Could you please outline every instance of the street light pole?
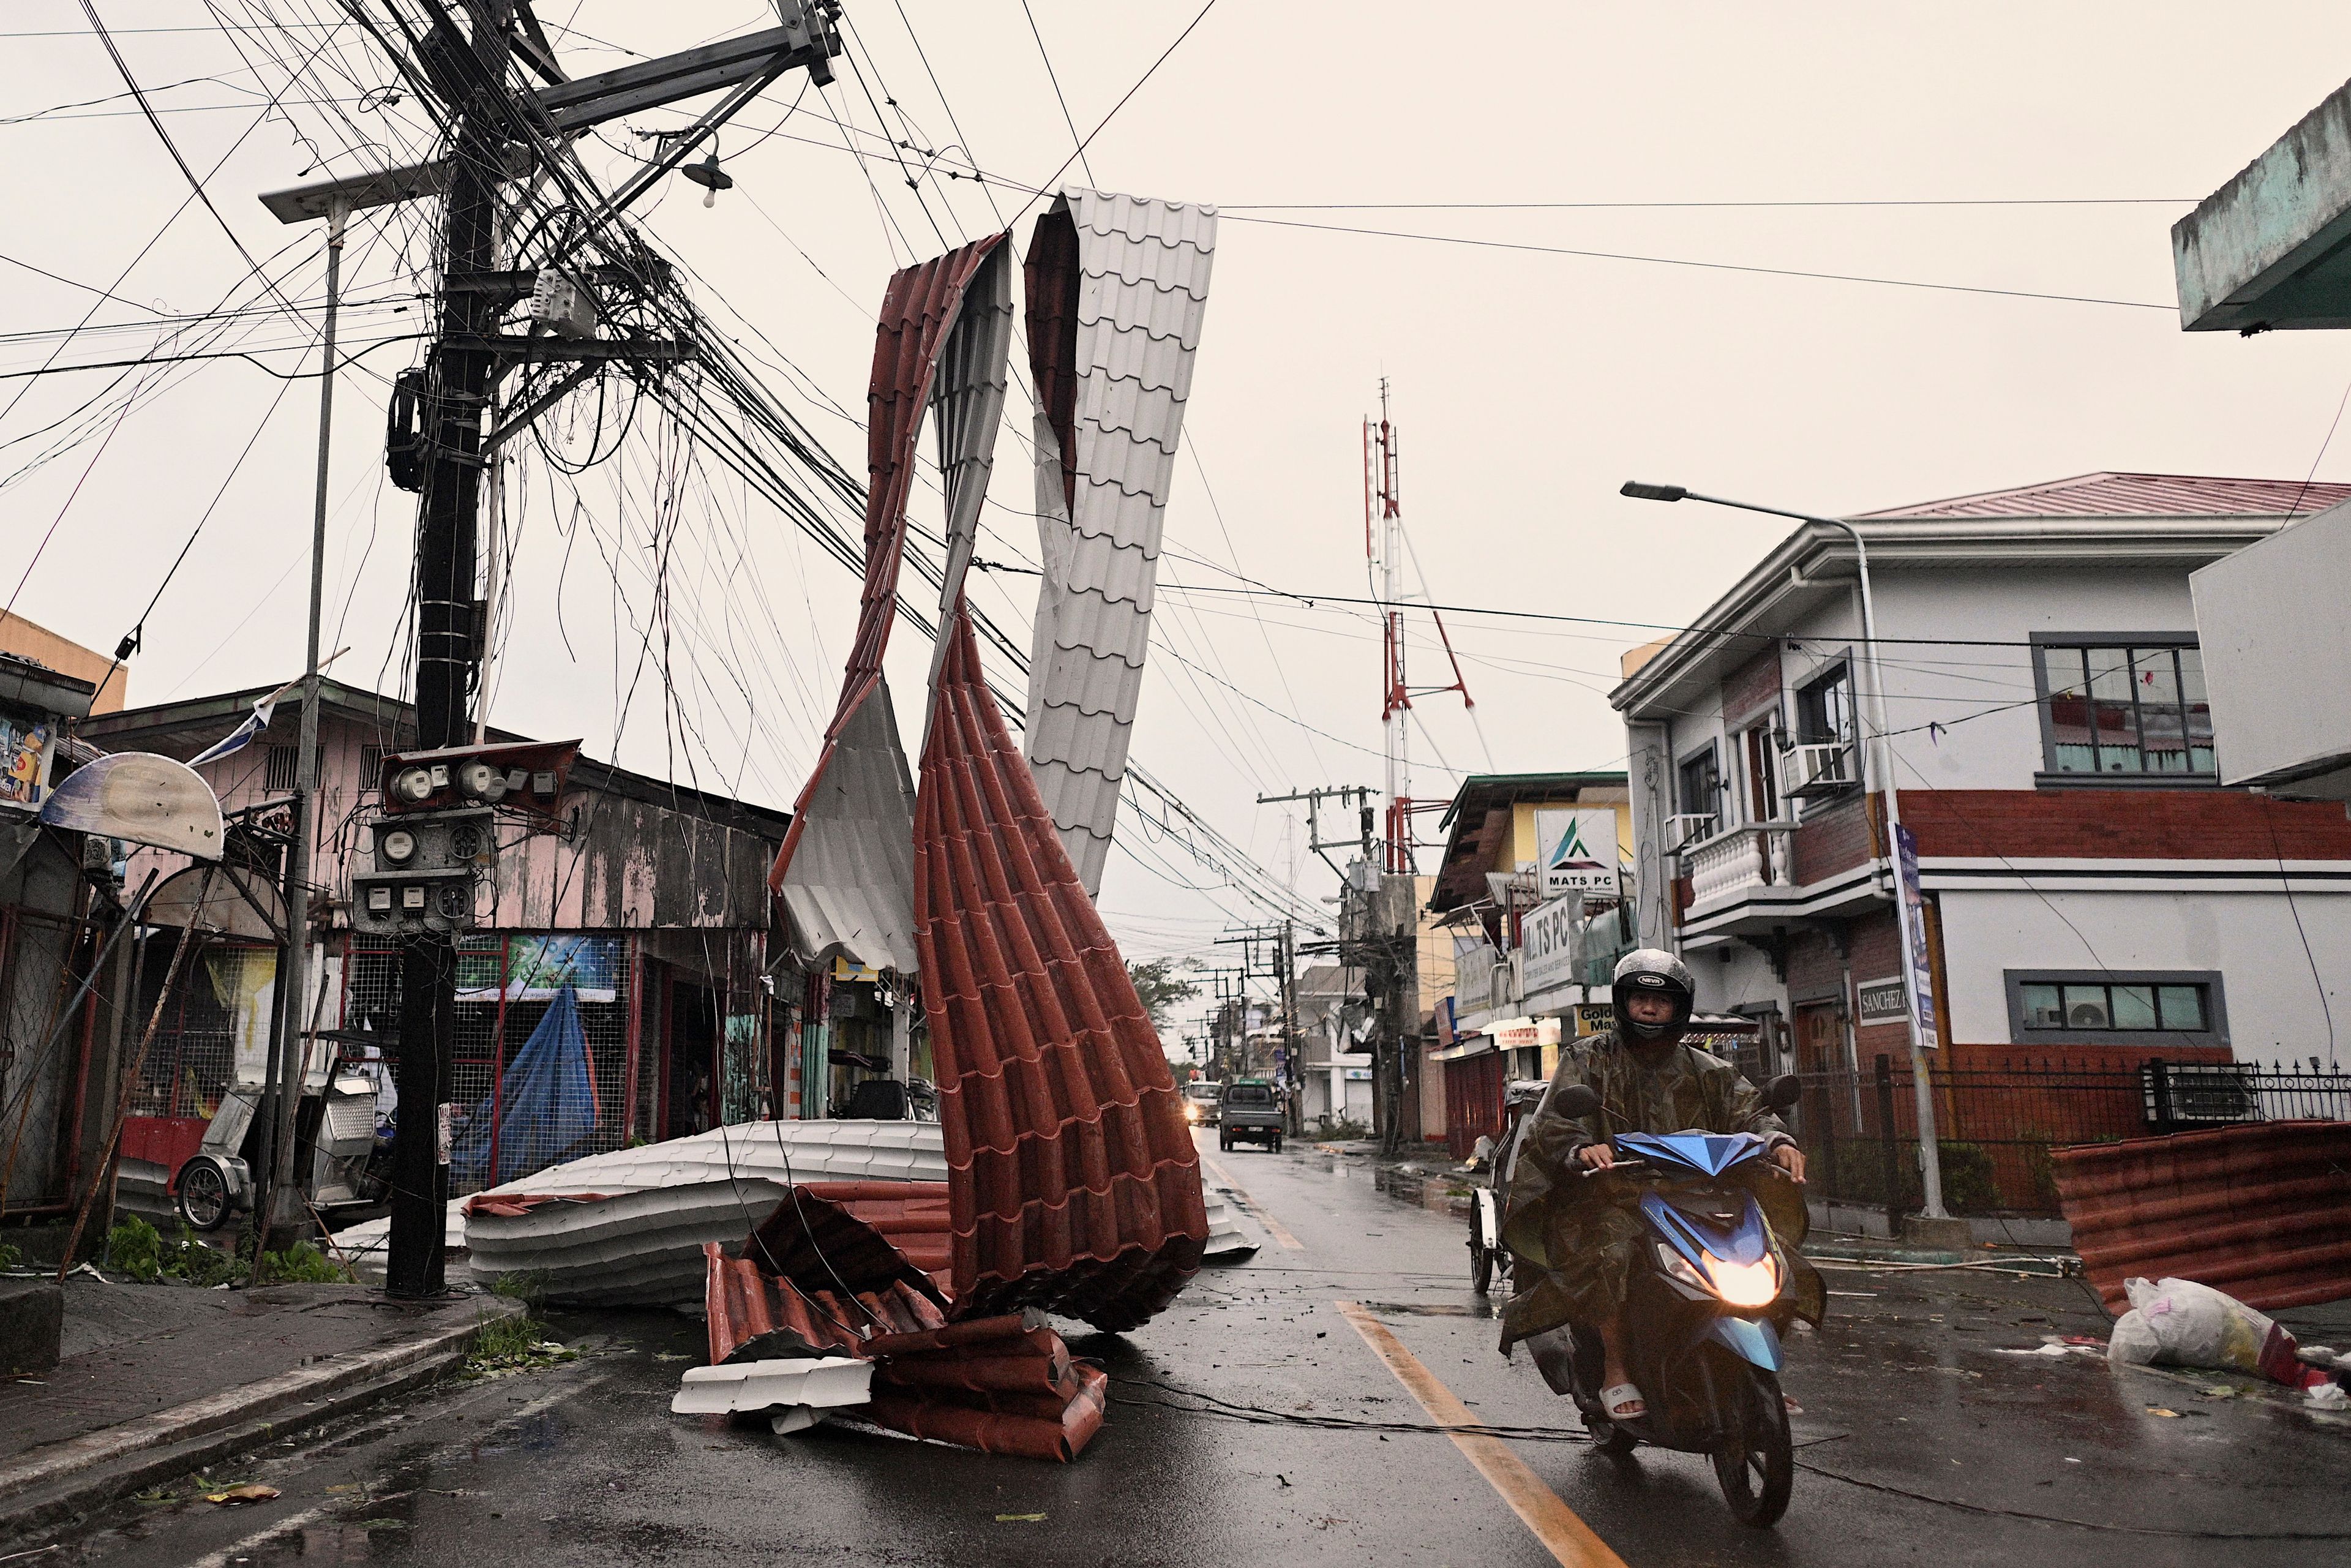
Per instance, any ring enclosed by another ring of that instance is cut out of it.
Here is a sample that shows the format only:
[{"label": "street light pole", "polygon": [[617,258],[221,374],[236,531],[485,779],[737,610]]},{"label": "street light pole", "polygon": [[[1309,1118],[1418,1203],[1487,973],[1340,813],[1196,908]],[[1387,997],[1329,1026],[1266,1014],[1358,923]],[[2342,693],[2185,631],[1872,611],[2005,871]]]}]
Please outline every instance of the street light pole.
[{"label": "street light pole", "polygon": [[1918,1131],[1924,1216],[1929,1218],[1946,1218],[1932,1092],[1922,1040],[1917,993],[1917,961],[1909,914],[1903,902],[1896,837],[1900,824],[1899,798],[1887,737],[1885,683],[1878,653],[1871,577],[1865,538],[1848,520],[1695,493],[1681,486],[1651,485],[1628,480],[1619,493],[1632,498],[1666,502],[1691,499],[1727,507],[1786,517],[1843,530],[1855,548],[1860,589],[1864,659],[1868,670],[1875,719],[1865,757],[1865,770],[1874,769],[1884,796],[1886,861],[1893,882]]}]

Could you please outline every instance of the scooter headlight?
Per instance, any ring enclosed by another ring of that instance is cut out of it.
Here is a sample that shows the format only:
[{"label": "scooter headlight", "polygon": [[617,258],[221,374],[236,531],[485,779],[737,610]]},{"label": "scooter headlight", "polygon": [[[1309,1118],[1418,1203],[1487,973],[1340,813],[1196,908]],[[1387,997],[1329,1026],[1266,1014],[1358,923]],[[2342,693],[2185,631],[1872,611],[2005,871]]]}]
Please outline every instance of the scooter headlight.
[{"label": "scooter headlight", "polygon": [[1734,1263],[1704,1252],[1704,1271],[1665,1243],[1656,1243],[1656,1256],[1667,1273],[1676,1281],[1719,1299],[1733,1308],[1754,1309],[1770,1305],[1780,1293],[1780,1280],[1776,1262],[1768,1255],[1751,1264]]},{"label": "scooter headlight", "polygon": [[1759,1308],[1770,1305],[1779,1294],[1780,1282],[1776,1262],[1768,1255],[1752,1263],[1743,1264],[1723,1260],[1708,1254],[1706,1258],[1707,1270],[1713,1280],[1715,1291],[1728,1305],[1742,1308]]}]

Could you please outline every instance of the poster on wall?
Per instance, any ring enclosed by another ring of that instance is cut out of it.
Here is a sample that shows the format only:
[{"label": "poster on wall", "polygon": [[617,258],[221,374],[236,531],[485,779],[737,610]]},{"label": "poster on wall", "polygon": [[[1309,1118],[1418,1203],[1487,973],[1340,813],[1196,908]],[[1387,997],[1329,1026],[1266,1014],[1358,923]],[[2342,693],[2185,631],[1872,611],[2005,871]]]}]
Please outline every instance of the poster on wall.
[{"label": "poster on wall", "polygon": [[1939,1043],[1932,979],[1930,951],[1927,936],[1916,839],[1907,827],[1897,823],[1893,831],[1896,852],[1900,892],[1903,953],[1917,1023],[1917,1042],[1921,1050],[1936,1050]]},{"label": "poster on wall", "polygon": [[1542,896],[1548,900],[1571,893],[1610,897],[1620,896],[1620,848],[1616,813],[1610,808],[1593,809],[1537,809],[1535,815]]},{"label": "poster on wall", "polygon": [[504,984],[480,982],[490,977],[465,972],[457,992],[458,1001],[551,1001],[565,986],[574,987],[580,1003],[611,1003],[618,999],[618,986],[626,969],[625,939],[618,936],[551,935],[520,936],[506,937]]},{"label": "poster on wall", "polygon": [[37,809],[46,798],[55,727],[46,720],[22,718],[0,712],[0,802]]}]

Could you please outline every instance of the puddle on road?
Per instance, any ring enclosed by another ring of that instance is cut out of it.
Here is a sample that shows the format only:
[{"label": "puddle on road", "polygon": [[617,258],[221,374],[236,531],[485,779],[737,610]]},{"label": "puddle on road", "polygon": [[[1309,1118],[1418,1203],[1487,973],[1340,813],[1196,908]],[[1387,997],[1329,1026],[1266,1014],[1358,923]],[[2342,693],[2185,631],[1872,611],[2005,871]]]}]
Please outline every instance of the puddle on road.
[{"label": "puddle on road", "polygon": [[1372,1173],[1374,1189],[1390,1197],[1437,1214],[1466,1218],[1470,1209],[1472,1187],[1468,1179],[1459,1173],[1426,1171],[1406,1167],[1375,1167]]}]

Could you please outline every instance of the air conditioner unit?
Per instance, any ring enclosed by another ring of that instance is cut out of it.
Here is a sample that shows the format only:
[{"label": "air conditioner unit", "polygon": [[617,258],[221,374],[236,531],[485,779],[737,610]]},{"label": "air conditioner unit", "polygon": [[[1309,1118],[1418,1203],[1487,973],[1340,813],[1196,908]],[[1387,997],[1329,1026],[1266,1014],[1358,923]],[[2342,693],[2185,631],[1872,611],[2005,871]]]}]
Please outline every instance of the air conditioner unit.
[{"label": "air conditioner unit", "polygon": [[1667,820],[1667,852],[1679,852],[1715,835],[1719,830],[1719,819],[1714,813],[1700,814],[1677,814]]},{"label": "air conditioner unit", "polygon": [[1854,747],[1848,741],[1796,745],[1788,754],[1784,796],[1794,799],[1818,799],[1841,793],[1859,785]]}]

